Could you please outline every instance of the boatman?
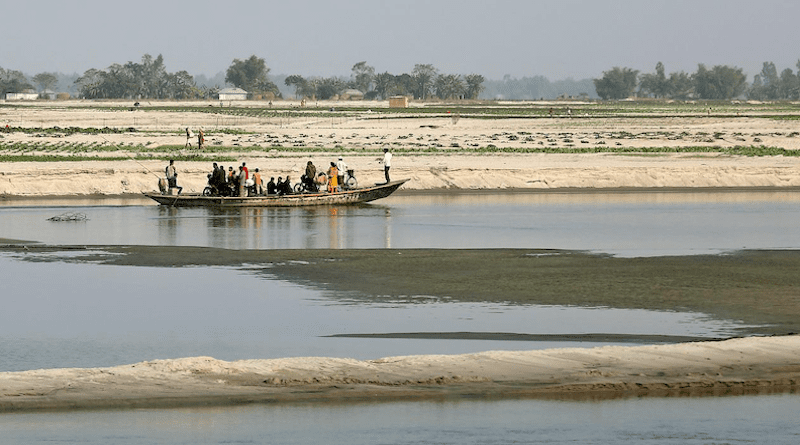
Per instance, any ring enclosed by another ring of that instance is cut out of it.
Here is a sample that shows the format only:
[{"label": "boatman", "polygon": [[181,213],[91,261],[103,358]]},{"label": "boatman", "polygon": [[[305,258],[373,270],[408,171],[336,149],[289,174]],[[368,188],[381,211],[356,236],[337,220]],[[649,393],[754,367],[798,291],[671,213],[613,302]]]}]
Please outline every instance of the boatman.
[{"label": "boatman", "polygon": [[390,177],[389,173],[391,165],[392,154],[387,147],[382,150],[384,151],[384,155],[383,160],[384,168],[386,183],[390,183]]},{"label": "boatman", "polygon": [[182,188],[177,185],[177,172],[174,164],[174,160],[170,160],[168,165],[165,170],[169,189],[178,188],[178,194],[181,194]]},{"label": "boatman", "polygon": [[343,161],[343,157],[339,156],[338,158],[338,162],[336,164],[338,175],[337,173],[338,184],[343,187],[344,187],[344,175],[347,169],[347,164]]}]

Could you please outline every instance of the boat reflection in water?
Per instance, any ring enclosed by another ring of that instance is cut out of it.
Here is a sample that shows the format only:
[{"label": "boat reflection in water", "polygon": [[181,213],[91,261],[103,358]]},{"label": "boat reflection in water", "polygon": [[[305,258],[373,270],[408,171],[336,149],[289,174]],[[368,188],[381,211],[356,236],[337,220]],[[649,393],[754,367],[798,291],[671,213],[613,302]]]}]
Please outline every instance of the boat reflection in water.
[{"label": "boat reflection in water", "polygon": [[206,239],[201,245],[230,249],[308,249],[391,248],[392,220],[390,207],[370,204],[339,206],[322,206],[295,208],[287,207],[178,208],[165,206],[158,207],[158,245],[197,245],[198,236]]}]

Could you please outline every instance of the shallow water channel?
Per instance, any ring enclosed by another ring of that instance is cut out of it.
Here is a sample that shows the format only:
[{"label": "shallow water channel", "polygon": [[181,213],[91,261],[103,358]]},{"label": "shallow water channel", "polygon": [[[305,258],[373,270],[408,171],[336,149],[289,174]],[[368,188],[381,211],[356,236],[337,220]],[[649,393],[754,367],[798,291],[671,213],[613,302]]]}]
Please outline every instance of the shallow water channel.
[{"label": "shallow water channel", "polygon": [[[595,343],[416,339],[330,338],[333,334],[411,332],[613,333],[681,335],[713,337],[733,334],[738,325],[699,314],[601,308],[556,307],[447,302],[421,296],[401,300],[362,299],[273,279],[258,265],[241,268],[163,268],[112,266],[65,261],[41,261],[48,255],[3,253],[0,258],[3,309],[0,313],[0,371],[61,367],[111,366],[145,360],[203,355],[225,360],[303,356],[353,357],[363,359],[412,354],[449,354],[489,350],[599,346]],[[0,201],[0,238],[28,240],[60,245],[191,245],[234,249],[311,248],[545,248],[587,250],[625,256],[693,255],[748,248],[800,249],[800,192],[709,193],[401,194],[372,205],[307,209],[214,210],[164,208],[142,200],[62,200]],[[159,410],[0,415],[0,443],[309,443],[548,443],[557,442],[626,443],[712,443],[749,442],[796,443],[800,432],[792,414],[800,407],[797,395],[687,399],[639,399],[575,402],[530,400],[264,406],[185,410]],[[82,213],[86,221],[52,222],[48,218],[66,213]]]}]

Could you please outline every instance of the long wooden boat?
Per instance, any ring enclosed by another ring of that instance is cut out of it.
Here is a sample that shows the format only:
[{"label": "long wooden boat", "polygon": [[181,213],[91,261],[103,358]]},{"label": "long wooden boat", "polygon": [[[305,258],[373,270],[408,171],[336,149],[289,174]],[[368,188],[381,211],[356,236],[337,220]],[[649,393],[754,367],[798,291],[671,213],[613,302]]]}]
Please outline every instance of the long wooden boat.
[{"label": "long wooden boat", "polygon": [[373,186],[329,193],[325,192],[292,194],[286,195],[271,195],[240,197],[224,197],[206,196],[199,194],[188,194],[172,195],[155,192],[147,192],[143,194],[162,205],[180,207],[283,207],[355,204],[368,202],[387,197],[409,180],[403,179]]}]

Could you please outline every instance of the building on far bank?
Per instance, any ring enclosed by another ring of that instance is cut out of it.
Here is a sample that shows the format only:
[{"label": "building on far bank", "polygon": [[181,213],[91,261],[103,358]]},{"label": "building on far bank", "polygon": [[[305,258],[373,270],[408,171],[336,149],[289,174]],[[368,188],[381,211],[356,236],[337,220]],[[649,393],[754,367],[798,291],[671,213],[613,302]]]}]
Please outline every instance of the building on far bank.
[{"label": "building on far bank", "polygon": [[20,92],[7,92],[5,96],[5,100],[34,100],[38,99],[39,95],[37,92],[31,89],[27,89]]},{"label": "building on far bank", "polygon": [[340,97],[341,100],[364,100],[364,93],[359,90],[355,89],[348,89],[344,91]]},{"label": "building on far bank", "polygon": [[246,100],[247,98],[248,92],[240,88],[225,88],[219,91],[219,101],[232,100]]},{"label": "building on far bank", "polygon": [[407,96],[393,96],[389,98],[389,108],[408,108],[409,100]]}]

